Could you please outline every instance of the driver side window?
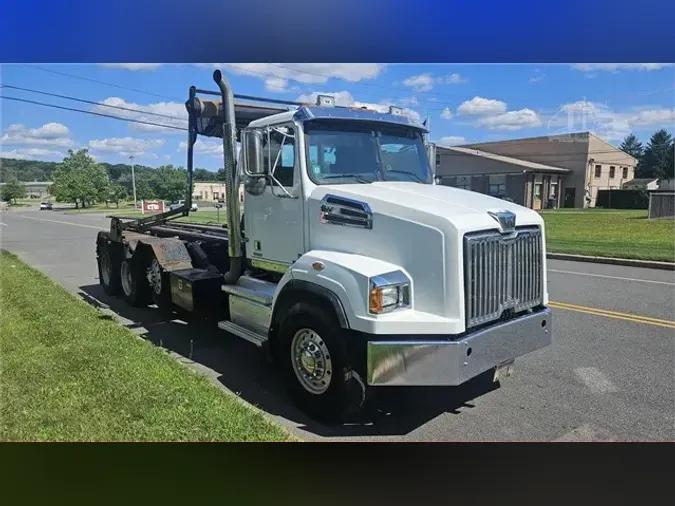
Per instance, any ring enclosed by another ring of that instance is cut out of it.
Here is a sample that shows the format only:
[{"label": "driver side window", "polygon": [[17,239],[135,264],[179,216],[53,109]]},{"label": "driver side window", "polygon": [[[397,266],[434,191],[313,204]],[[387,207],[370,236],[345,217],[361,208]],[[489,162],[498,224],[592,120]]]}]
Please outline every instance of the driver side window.
[{"label": "driver side window", "polygon": [[289,188],[293,188],[295,181],[295,130],[290,127],[270,127],[263,137],[263,148],[264,160],[270,174],[283,186]]}]

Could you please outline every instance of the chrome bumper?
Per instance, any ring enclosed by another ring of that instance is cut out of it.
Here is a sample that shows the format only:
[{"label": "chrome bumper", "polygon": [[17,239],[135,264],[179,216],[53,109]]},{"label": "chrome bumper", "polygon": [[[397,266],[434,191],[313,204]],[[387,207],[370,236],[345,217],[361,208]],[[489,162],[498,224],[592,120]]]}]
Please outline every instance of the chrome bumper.
[{"label": "chrome bumper", "polygon": [[551,311],[547,308],[538,312],[480,330],[456,341],[418,340],[396,341],[370,341],[367,345],[367,383],[373,386],[454,386],[459,385],[489,370],[516,358],[551,344]]}]

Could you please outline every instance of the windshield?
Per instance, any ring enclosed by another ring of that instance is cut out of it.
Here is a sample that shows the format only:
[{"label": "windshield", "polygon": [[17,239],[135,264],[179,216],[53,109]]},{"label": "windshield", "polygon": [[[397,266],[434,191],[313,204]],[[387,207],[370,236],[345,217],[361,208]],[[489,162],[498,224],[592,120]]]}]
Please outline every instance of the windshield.
[{"label": "windshield", "polygon": [[419,130],[402,126],[372,123],[320,120],[305,123],[305,130],[309,176],[317,184],[370,183],[374,181],[410,181],[431,184],[431,172],[422,135]]}]

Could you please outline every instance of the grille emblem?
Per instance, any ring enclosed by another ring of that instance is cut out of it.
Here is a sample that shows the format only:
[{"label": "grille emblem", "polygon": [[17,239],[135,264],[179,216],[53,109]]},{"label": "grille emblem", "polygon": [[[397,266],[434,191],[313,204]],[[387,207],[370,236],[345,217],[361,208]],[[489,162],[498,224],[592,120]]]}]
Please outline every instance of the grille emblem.
[{"label": "grille emblem", "polygon": [[515,228],[516,224],[516,215],[509,211],[488,211],[488,213],[491,217],[497,221],[500,227],[500,232],[504,234],[513,232]]}]

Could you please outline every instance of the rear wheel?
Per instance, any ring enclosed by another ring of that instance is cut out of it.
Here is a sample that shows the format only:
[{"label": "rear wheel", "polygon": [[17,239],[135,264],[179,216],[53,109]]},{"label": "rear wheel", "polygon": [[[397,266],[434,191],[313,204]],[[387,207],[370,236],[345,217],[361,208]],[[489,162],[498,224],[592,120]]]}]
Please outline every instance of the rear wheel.
[{"label": "rear wheel", "polygon": [[117,248],[107,242],[103,242],[99,245],[98,258],[98,264],[99,282],[103,288],[106,294],[114,296],[119,295],[121,289],[120,266],[119,257],[116,253]]},{"label": "rear wheel", "polygon": [[164,270],[155,256],[153,255],[149,265],[146,270],[146,276],[152,299],[154,302],[163,313],[171,314],[173,309],[172,305],[169,273]]},{"label": "rear wheel", "polygon": [[297,406],[310,417],[318,421],[336,423],[342,422],[353,416],[365,405],[367,394],[367,387],[350,362],[340,335],[341,330],[332,314],[320,308],[301,302],[294,305],[287,313],[280,325],[276,343],[276,356],[290,395]]},{"label": "rear wheel", "polygon": [[122,290],[125,300],[129,305],[138,307],[146,305],[151,302],[150,291],[150,285],[138,257],[133,259],[126,259],[121,263],[120,274]]}]

